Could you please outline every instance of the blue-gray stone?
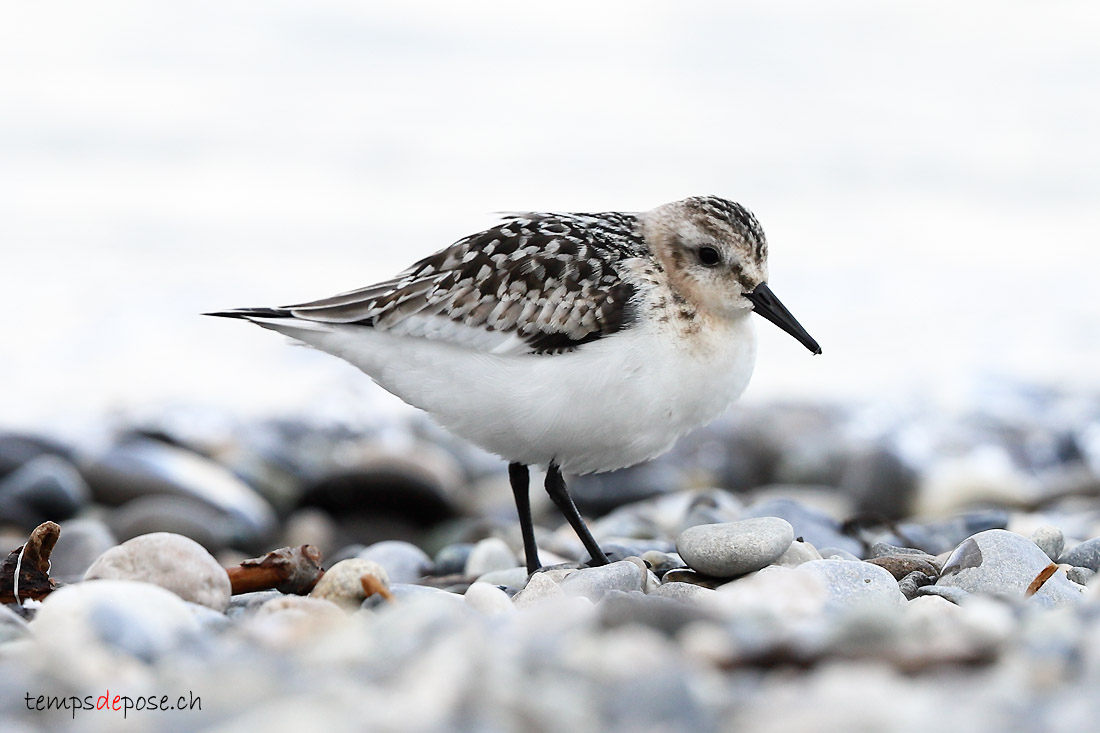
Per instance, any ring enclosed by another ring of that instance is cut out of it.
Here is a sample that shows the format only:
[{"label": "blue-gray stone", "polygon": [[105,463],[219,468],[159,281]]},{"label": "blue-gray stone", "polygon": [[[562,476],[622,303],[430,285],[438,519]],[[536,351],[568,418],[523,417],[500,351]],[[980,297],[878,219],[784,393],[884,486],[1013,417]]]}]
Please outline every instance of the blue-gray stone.
[{"label": "blue-gray stone", "polygon": [[739,521],[690,527],[682,532],[677,539],[677,552],[687,565],[698,572],[715,577],[733,577],[762,568],[776,560],[791,546],[795,536],[791,525],[785,520],[774,517],[760,517]]},{"label": "blue-gray stone", "polygon": [[413,583],[423,577],[432,573],[433,565],[431,558],[420,548],[408,542],[391,540],[374,543],[360,551],[356,556],[362,559],[372,560],[382,566],[386,571],[391,583]]},{"label": "blue-gray stone", "polygon": [[1062,555],[1059,562],[1073,566],[1087,568],[1095,572],[1100,570],[1100,538],[1094,538],[1080,543],[1073,547]]}]

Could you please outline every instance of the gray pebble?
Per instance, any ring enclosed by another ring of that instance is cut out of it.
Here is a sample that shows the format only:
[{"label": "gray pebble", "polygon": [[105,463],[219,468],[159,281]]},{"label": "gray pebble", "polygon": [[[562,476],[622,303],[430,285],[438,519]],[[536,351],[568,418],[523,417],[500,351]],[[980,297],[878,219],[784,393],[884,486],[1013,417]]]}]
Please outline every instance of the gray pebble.
[{"label": "gray pebble", "polygon": [[898,581],[899,589],[906,598],[910,600],[917,596],[920,589],[935,582],[935,577],[918,571],[912,571]]},{"label": "gray pebble", "polygon": [[1088,568],[1080,567],[1071,567],[1066,572],[1067,578],[1072,581],[1081,585],[1086,585],[1095,577],[1096,572]]},{"label": "gray pebble", "polygon": [[6,522],[30,528],[48,520],[57,521],[71,517],[86,504],[90,496],[90,491],[77,469],[65,458],[54,455],[41,455],[32,459],[0,480],[0,521]]},{"label": "gray pebble", "polygon": [[812,544],[803,540],[796,539],[780,557],[775,560],[773,564],[788,567],[795,567],[806,562],[823,559],[822,556]]},{"label": "gray pebble", "polygon": [[433,560],[436,574],[443,576],[460,574],[464,573],[468,558],[474,546],[474,543],[454,543],[445,546],[437,552]]},{"label": "gray pebble", "polygon": [[961,603],[972,594],[963,588],[951,586],[944,586],[933,584],[920,587],[916,591],[916,596],[936,596],[941,597],[957,605]]},{"label": "gray pebble", "polygon": [[649,591],[648,595],[671,599],[692,604],[700,603],[705,598],[717,591],[698,585],[681,582],[667,582],[656,588]]},{"label": "gray pebble", "polygon": [[1093,538],[1080,543],[1064,553],[1058,561],[1075,567],[1083,567],[1095,571],[1100,570],[1100,538]]},{"label": "gray pebble", "polygon": [[834,547],[846,550],[856,557],[862,550],[862,543],[840,532],[840,522],[826,513],[790,499],[778,498],[755,502],[743,512],[742,517],[779,517],[789,522],[793,528],[795,536],[803,538],[818,548]]},{"label": "gray pebble", "polygon": [[823,581],[828,593],[828,606],[839,609],[858,609],[889,610],[897,608],[904,599],[895,578],[885,569],[863,561],[839,560],[823,560],[806,562],[797,567],[794,572],[809,573]]},{"label": "gray pebble", "polygon": [[390,540],[378,542],[362,550],[357,554],[357,558],[375,561],[385,569],[391,583],[413,583],[432,572],[433,566],[431,558],[420,548],[408,542]]},{"label": "gray pebble", "polygon": [[109,506],[116,506],[155,494],[183,497],[212,508],[231,525],[235,544],[246,547],[257,545],[272,535],[277,525],[277,519],[273,508],[249,486],[224,467],[188,450],[156,440],[138,438],[119,444],[85,467],[84,475],[96,500]]},{"label": "gray pebble", "polygon": [[160,586],[175,593],[181,598],[223,612],[227,608],[231,594],[231,585],[225,569],[199,544],[187,537],[170,533],[153,533],[133,538],[106,551],[94,561],[85,574],[85,580],[102,579],[143,581]]},{"label": "gray pebble", "polygon": [[686,564],[678,554],[674,553],[668,553],[651,550],[641,554],[641,559],[646,562],[657,576],[661,578],[672,569],[685,568]]},{"label": "gray pebble", "polygon": [[794,531],[787,521],[774,517],[762,517],[719,524],[699,525],[684,530],[677,539],[677,550],[682,559],[694,570],[715,577],[733,577],[762,568],[775,561],[790,547],[794,539]]},{"label": "gray pebble", "polygon": [[94,580],[66,586],[48,595],[30,626],[35,637],[56,648],[81,649],[91,641],[151,663],[184,643],[193,641],[200,632],[201,623],[186,602],[174,593],[151,583],[126,580]]},{"label": "gray pebble", "polygon": [[823,558],[824,559],[836,559],[857,561],[861,558],[846,549],[834,547],[822,547],[819,551]]},{"label": "gray pebble", "polygon": [[522,567],[513,567],[488,572],[478,577],[476,582],[488,583],[495,586],[503,586],[509,589],[513,594],[524,587],[528,581],[528,574],[526,568]]},{"label": "gray pebble", "polygon": [[1081,601],[1085,589],[1069,581],[1063,569],[1054,569],[1050,559],[1033,542],[1022,536],[1006,530],[994,529],[980,532],[962,542],[944,565],[936,586],[961,588],[970,592],[1009,596],[1022,599],[1030,597],[1035,604],[1050,606]]},{"label": "gray pebble", "polygon": [[513,602],[517,608],[525,608],[547,598],[558,598],[564,595],[559,583],[547,572],[540,572],[532,575],[525,588],[513,597]]},{"label": "gray pebble", "polygon": [[464,610],[470,610],[463,596],[458,594],[433,587],[413,584],[392,584],[389,589],[393,599],[389,602],[379,594],[372,595],[362,601],[361,608],[381,610],[391,607],[398,607],[408,603],[427,603],[436,602],[446,604],[451,604]]},{"label": "gray pebble", "polygon": [[117,540],[105,524],[95,519],[73,519],[61,523],[61,533],[50,556],[50,574],[60,582],[67,583],[81,580],[96,558],[117,544]]},{"label": "gray pebble", "polygon": [[628,560],[623,560],[603,566],[578,569],[567,576],[561,583],[561,589],[566,595],[581,596],[593,601],[598,601],[609,592],[615,590],[643,592],[645,579],[637,564]]},{"label": "gray pebble", "polygon": [[226,616],[232,619],[255,613],[262,605],[271,600],[281,598],[286,594],[273,589],[233,595],[225,612]]},{"label": "gray pebble", "polygon": [[492,571],[518,567],[520,563],[515,554],[502,539],[495,537],[488,537],[475,544],[470,553],[466,563],[465,574],[476,577]]},{"label": "gray pebble", "polygon": [[1051,525],[1043,525],[1035,530],[1031,535],[1031,539],[1047,556],[1053,562],[1057,562],[1063,551],[1065,542],[1063,532],[1058,528]]}]

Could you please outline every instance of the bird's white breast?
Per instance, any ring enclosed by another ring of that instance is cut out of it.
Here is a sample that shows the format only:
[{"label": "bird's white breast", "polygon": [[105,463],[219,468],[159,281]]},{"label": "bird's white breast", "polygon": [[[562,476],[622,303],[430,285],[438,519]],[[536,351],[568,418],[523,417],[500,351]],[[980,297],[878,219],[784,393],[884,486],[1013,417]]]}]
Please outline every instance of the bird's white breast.
[{"label": "bird's white breast", "polygon": [[683,325],[649,320],[561,355],[495,355],[435,340],[397,335],[380,330],[340,325],[324,331],[292,332],[288,334],[341,357],[363,370],[385,389],[431,414],[436,421],[460,436],[508,460],[542,466],[554,461],[569,473],[600,472],[628,466],[664,453],[682,434],[717,417],[742,393],[751,375],[755,359],[755,335],[746,310],[745,317],[713,323],[686,336]]}]

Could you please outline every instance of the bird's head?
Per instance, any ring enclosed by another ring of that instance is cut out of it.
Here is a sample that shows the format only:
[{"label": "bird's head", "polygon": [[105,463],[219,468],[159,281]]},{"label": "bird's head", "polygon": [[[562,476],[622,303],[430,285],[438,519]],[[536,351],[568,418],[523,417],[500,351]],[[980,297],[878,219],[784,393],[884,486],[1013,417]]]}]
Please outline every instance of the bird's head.
[{"label": "bird's head", "polygon": [[814,353],[820,353],[820,347],[768,288],[768,246],[763,230],[754,215],[740,204],[714,196],[699,196],[665,204],[646,213],[643,218],[647,240],[668,274],[670,284],[676,292],[704,311],[725,318],[740,318],[749,310],[755,311],[793,336]]}]

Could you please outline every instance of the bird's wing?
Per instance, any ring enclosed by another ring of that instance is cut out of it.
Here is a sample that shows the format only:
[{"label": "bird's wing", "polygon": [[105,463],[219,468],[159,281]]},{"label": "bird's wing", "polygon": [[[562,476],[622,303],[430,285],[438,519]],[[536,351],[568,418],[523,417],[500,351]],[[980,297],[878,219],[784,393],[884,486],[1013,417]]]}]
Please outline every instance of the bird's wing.
[{"label": "bird's wing", "polygon": [[644,248],[634,216],[617,214],[513,214],[499,225],[466,238],[408,268],[394,279],[323,299],[278,308],[231,311],[219,315],[266,318],[290,318],[315,324],[343,324],[384,330],[399,335],[439,340],[492,353],[561,353],[620,330],[631,321],[629,307],[635,288],[620,277],[619,262],[642,255]]}]

